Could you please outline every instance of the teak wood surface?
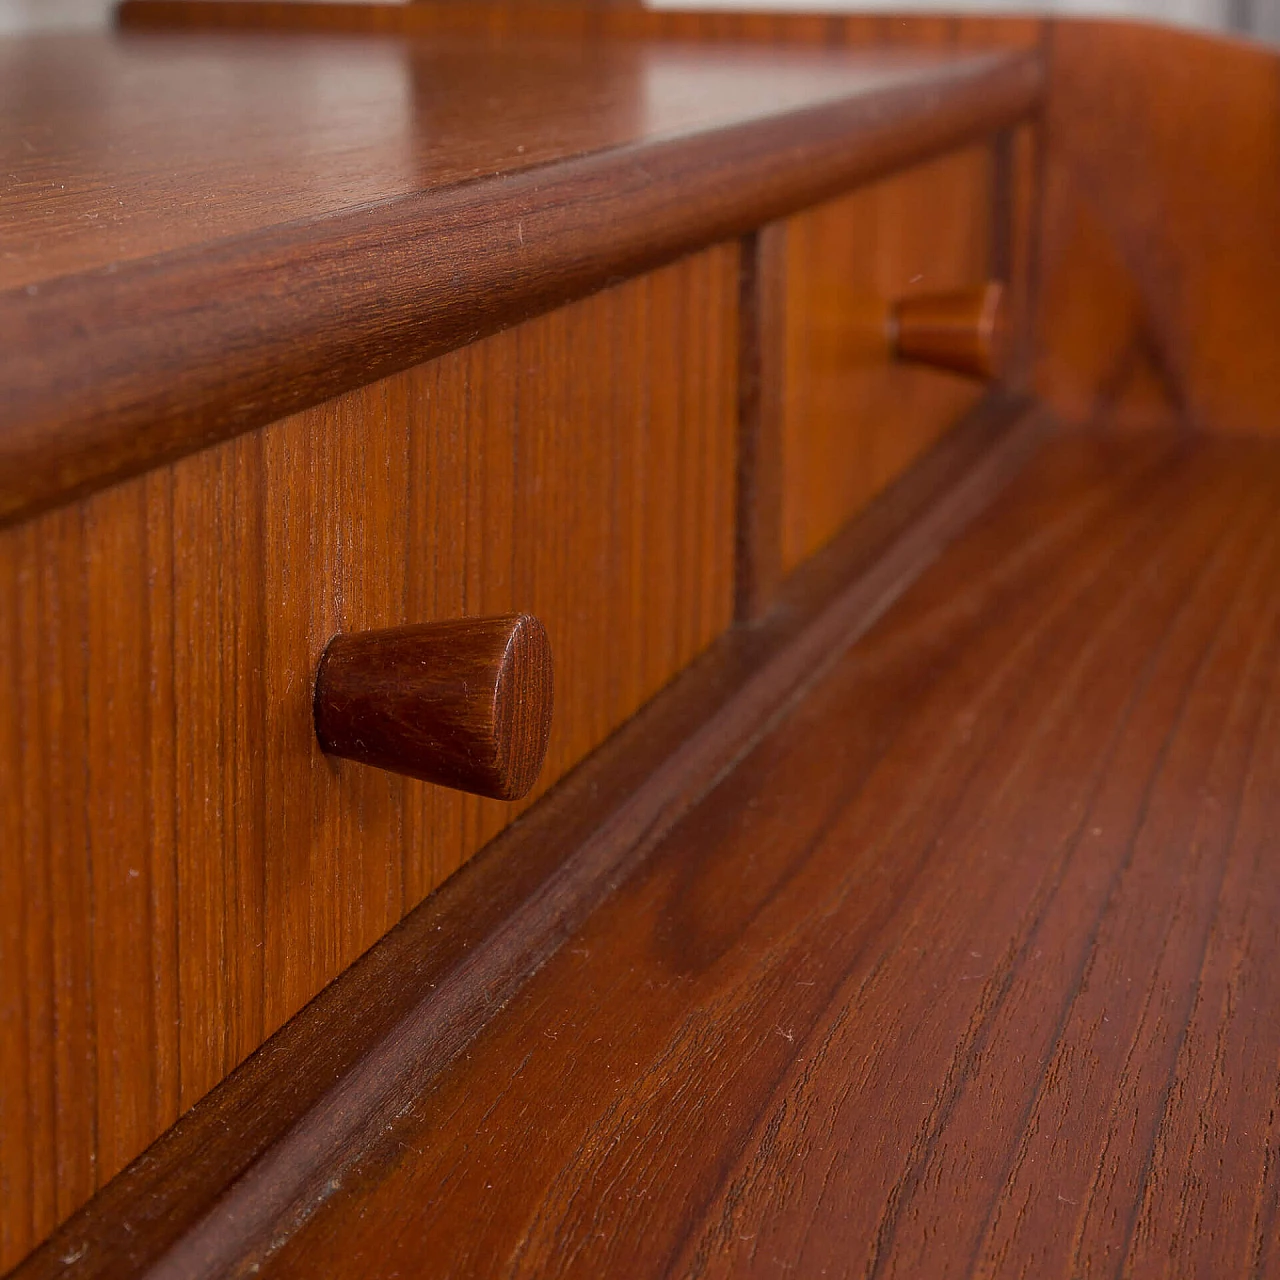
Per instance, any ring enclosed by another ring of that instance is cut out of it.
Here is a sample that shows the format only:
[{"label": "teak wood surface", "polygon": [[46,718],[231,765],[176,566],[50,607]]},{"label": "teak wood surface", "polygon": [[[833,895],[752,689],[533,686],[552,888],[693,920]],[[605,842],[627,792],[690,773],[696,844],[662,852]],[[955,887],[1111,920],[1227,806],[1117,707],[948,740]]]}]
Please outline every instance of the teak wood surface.
[{"label": "teak wood surface", "polygon": [[[15,694],[3,752],[20,786],[4,818],[19,856],[4,867],[12,906],[0,963],[19,980],[4,996],[18,1031],[4,1051],[13,1086],[0,1101],[0,1176],[11,1189],[0,1213],[0,1261],[19,1257],[504,825],[507,810],[360,776],[357,767],[315,760],[300,708],[321,650],[334,630],[514,607],[533,608],[571,582],[580,594],[550,604],[553,647],[569,666],[544,783],[551,784],[729,625],[728,598],[760,555],[732,560],[738,383],[736,245],[585,304],[344,399],[2,533]],[[932,250],[915,234],[905,255],[961,280],[954,243],[985,245],[992,211],[987,150],[889,179],[875,207],[901,214],[930,197],[971,212]],[[944,413],[916,426],[908,413],[874,469],[824,525],[824,541],[947,425]],[[79,226],[50,237],[92,246],[128,230]],[[388,89],[359,57],[349,79],[377,96]],[[804,361],[788,376],[795,394],[830,366]],[[784,246],[792,285],[819,264]],[[795,307],[778,322],[802,332],[808,319]],[[868,443],[878,434],[870,404],[859,421]],[[840,298],[824,314],[837,327],[850,300]],[[287,157],[290,181],[316,156]],[[256,44],[268,69],[284,51]],[[829,229],[835,245],[850,243],[838,218]],[[917,372],[899,385],[928,384],[934,375]],[[387,54],[362,48],[374,71]],[[395,531],[407,503],[409,534]]]},{"label": "teak wood surface", "polygon": [[[0,1265],[9,1267],[506,824],[645,703],[730,624],[733,588],[738,249],[731,245],[709,251],[332,402],[0,532],[0,1098]],[[315,738],[311,694],[319,656],[336,632],[514,610],[542,618],[557,659],[557,709],[542,781],[521,807],[464,796],[323,755]]]},{"label": "teak wood surface", "polygon": [[103,38],[0,41],[0,153],[8,176],[0,266],[0,378],[7,404],[0,430],[0,522],[19,516],[330,398],[622,279],[753,228],[887,171],[1017,121],[1038,101],[1041,62],[1029,53],[931,50],[885,58],[840,51],[552,39],[508,41],[479,34],[427,38],[126,33]]},{"label": "teak wood surface", "polygon": [[[382,1029],[367,1071],[319,1075],[340,1085],[318,1117],[359,1114],[355,1157],[304,1164],[324,1126],[299,1123],[241,1192],[299,1190],[282,1221],[259,1221],[234,1192],[190,1233],[148,1254],[168,1230],[166,1163],[202,1148],[182,1126],[136,1169],[134,1192],[72,1222],[20,1275],[57,1275],[58,1257],[77,1255],[70,1275],[110,1274],[132,1255],[142,1275],[400,1276],[431,1270],[503,1275],[927,1275],[932,1277],[1076,1275],[1261,1277],[1280,1274],[1276,1148],[1280,909],[1275,840],[1280,728],[1280,449],[1267,442],[1184,443],[1169,437],[1120,443],[1079,437],[1051,443],[992,508],[847,650],[828,631],[826,668],[781,718],[768,700],[739,728],[754,745],[727,774],[702,761],[703,798],[657,823],[659,841],[638,861],[601,848],[518,899],[543,914],[575,892],[594,905],[523,986],[498,985],[500,1009],[459,1042],[413,1011],[389,1034],[379,1002],[350,988],[404,974],[428,986],[437,963],[485,972],[517,961],[478,943],[408,965],[436,929],[451,930],[449,889],[330,992],[260,1066],[265,1082],[285,1071],[291,1045],[324,1042],[325,1016],[369,1019]],[[242,1122],[214,1096],[202,1117],[210,1139]],[[686,706],[713,724],[717,712],[685,688],[660,711]],[[627,837],[641,842],[654,817],[640,812]],[[567,784],[564,816],[583,801]],[[625,743],[642,760],[643,731]]]},{"label": "teak wood surface", "polygon": [[1003,48],[1040,51],[1046,71],[1034,189],[1019,196],[1039,242],[1034,295],[1036,389],[1062,419],[1119,431],[1163,426],[1174,420],[1188,430],[1245,435],[1275,435],[1280,417],[1280,387],[1271,335],[1280,329],[1280,262],[1274,229],[1280,214],[1280,64],[1276,50],[1236,39],[1139,22],[1052,17],[898,13],[816,14],[652,11],[636,6],[527,4],[405,5],[231,3],[197,0],[130,0],[123,13],[135,25],[435,32],[479,29],[526,36],[551,31],[583,39],[613,36],[888,50]]},{"label": "teak wood surface", "polygon": [[1280,452],[1268,445],[1101,447],[1088,441],[1056,445],[664,842],[641,870],[585,922],[458,1061],[416,1099],[258,1274],[373,1278],[419,1273],[431,1258],[459,1274],[629,1276],[917,1275],[934,1277],[1079,1275],[1256,1277],[1280,1275],[1276,1116],[1280,1100],[1280,868],[1275,838],[1280,780]]},{"label": "teak wood surface", "polygon": [[[736,614],[748,623],[767,613],[783,578],[830,539],[977,402],[982,389],[948,373],[895,363],[888,340],[890,311],[896,302],[930,290],[979,286],[993,270],[1010,276],[1011,293],[1025,288],[1029,270],[1000,207],[1014,173],[1002,171],[1003,140],[961,149],[775,223],[745,239],[740,331],[743,343]],[[935,215],[939,206],[948,210],[943,223]]]},{"label": "teak wood surface", "polygon": [[1262,436],[1280,434],[1280,361],[1271,335],[1280,330],[1280,254],[1274,229],[1280,222],[1280,54],[1263,45],[1132,23],[1076,25],[1054,25],[1049,51],[1053,89],[1047,103],[1042,326],[1039,386],[1065,419],[1119,430],[1148,428],[1176,420],[1184,430]]},{"label": "teak wood surface", "polygon": [[887,311],[900,297],[983,284],[991,268],[995,189],[992,146],[961,150],[789,218],[776,233],[784,238],[779,380],[781,570],[788,573],[824,545],[867,501],[976,403],[984,389],[961,377],[893,362],[887,342]]},{"label": "teak wood surface", "polygon": [[[300,707],[322,645],[333,631],[451,613],[536,607],[580,661],[545,783],[560,778],[739,616],[754,624],[723,643],[751,646],[782,579],[870,498],[885,450],[904,464],[949,421],[942,383],[901,416],[847,407],[823,352],[852,340],[862,313],[836,298],[830,256],[874,273],[902,250],[885,239],[870,262],[851,254],[850,220],[875,230],[951,199],[945,269],[985,256],[1035,321],[1034,386],[1067,419],[1101,428],[1275,433],[1280,77],[1271,51],[1133,24],[987,18],[685,14],[552,7],[137,4],[129,22],[329,27],[329,37],[207,36],[0,44],[11,170],[21,177],[0,302],[3,519],[67,504],[0,534],[0,648],[14,712],[0,727],[0,839],[0,994],[0,1267],[18,1258],[509,820],[513,811],[320,762]],[[1275,1270],[1274,1021],[1263,960],[1275,947],[1266,857],[1276,457],[1257,446],[1190,451],[1155,443],[1063,448],[775,733],[573,943],[489,1032],[468,1061],[448,1058],[581,920],[557,916],[447,1035],[396,1086],[427,1101],[335,1187],[319,1156],[279,1192],[331,1202],[269,1262],[283,1271],[372,1273],[434,1247],[531,1269],[761,1271],[782,1261],[936,1275],[938,1239],[955,1274]],[[305,1099],[334,1083],[342,1124],[362,1123],[358,1045],[336,1045],[321,1080],[268,1053],[246,1077],[296,1090],[220,1146],[222,1185],[196,1160],[217,1129],[179,1128],[147,1194],[224,1191],[302,1115],[297,1141],[346,1142]],[[108,1188],[100,1257],[63,1234],[32,1265],[129,1272],[129,1177]],[[731,244],[380,383],[378,377],[731,234]],[[136,1247],[233,1248],[178,1213]],[[839,191],[977,138],[984,144],[881,183],[919,201]],[[363,383],[373,385],[174,465],[164,460]],[[183,207],[146,169],[167,146],[190,158]],[[826,420],[860,456],[826,468],[804,432]],[[664,714],[695,744],[713,732],[714,697]],[[787,986],[805,937],[822,941],[816,993]],[[271,182],[238,206],[246,131]],[[290,62],[332,70],[333,97],[304,100]],[[530,138],[495,127],[510,93],[531,95]],[[1092,806],[1102,819],[1048,852],[1036,840]],[[720,1113],[682,1109],[705,1065]],[[827,1053],[798,1067],[794,1044],[827,1028]],[[514,1183],[471,1183],[479,1149]],[[674,801],[628,809],[666,831]],[[722,744],[699,764],[708,782],[736,757]],[[230,66],[246,76],[233,100],[212,82]],[[74,495],[147,467],[151,473],[82,500]],[[598,904],[616,882],[605,873],[574,910]],[[876,786],[838,782],[850,758]],[[145,122],[164,94],[185,108]],[[456,1182],[438,1161],[466,1148]],[[738,303],[774,312],[739,326]]]},{"label": "teak wood surface", "polygon": [[1048,421],[1015,401],[993,400],[964,422],[782,589],[777,608],[756,626],[731,630],[598,751],[325,991],[66,1224],[19,1271],[20,1276],[217,1276],[253,1273],[254,1267],[340,1184],[345,1171],[428,1081],[437,1077],[565,939],[813,680],[880,616],[957,532],[976,517],[1043,440]]}]

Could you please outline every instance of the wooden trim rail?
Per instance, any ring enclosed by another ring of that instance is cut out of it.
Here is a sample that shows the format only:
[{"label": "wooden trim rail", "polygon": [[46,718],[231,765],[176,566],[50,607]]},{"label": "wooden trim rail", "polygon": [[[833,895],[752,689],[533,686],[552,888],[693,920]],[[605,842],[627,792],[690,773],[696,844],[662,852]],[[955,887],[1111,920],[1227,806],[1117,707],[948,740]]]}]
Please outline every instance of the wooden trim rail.
[{"label": "wooden trim rail", "polygon": [[987,53],[941,58],[842,97],[776,115],[750,116],[677,136],[639,136],[631,144],[355,207],[328,215],[0,292],[0,381],[7,397],[0,427],[0,522],[8,522],[317,403],[712,243],[734,237],[880,174],[1008,126],[1034,109],[1044,77],[1038,53]]}]

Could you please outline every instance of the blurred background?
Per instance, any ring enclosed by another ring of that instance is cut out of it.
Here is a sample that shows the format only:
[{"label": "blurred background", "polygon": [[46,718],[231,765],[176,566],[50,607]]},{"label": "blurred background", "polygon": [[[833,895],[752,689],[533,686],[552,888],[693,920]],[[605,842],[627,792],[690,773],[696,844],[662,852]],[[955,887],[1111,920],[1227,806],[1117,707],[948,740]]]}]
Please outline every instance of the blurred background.
[{"label": "blurred background", "polygon": [[[1220,30],[1270,41],[1280,40],[1280,0],[1043,0],[1029,4],[1024,0],[892,0],[742,0],[655,0],[655,7],[792,9],[801,10],[915,9],[924,11],[944,9],[995,12],[1040,11],[1144,17],[1182,25]],[[92,28],[106,25],[115,0],[0,0],[0,33],[26,30]]]}]

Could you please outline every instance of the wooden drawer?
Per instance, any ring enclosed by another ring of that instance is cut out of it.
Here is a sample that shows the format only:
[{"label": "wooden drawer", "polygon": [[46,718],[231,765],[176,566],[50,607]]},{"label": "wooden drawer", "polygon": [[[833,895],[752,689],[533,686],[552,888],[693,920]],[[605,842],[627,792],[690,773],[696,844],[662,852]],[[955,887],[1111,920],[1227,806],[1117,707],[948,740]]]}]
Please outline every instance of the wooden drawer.
[{"label": "wooden drawer", "polygon": [[0,725],[0,1028],[0,1267],[13,1263],[521,810],[325,757],[315,745],[310,696],[318,656],[335,631],[526,609],[546,622],[556,659],[556,711],[547,766],[530,802],[618,726],[731,622],[736,421],[738,247],[712,249],[374,385],[0,532],[0,667],[6,681]]},{"label": "wooden drawer", "polygon": [[786,573],[816,551],[982,396],[983,385],[958,375],[891,361],[885,338],[885,308],[897,299],[978,286],[1003,272],[997,214],[998,167],[996,146],[984,144],[952,153],[792,217],[762,234],[763,269],[777,275],[761,331],[773,335],[777,353],[772,410],[780,440],[780,563]]}]

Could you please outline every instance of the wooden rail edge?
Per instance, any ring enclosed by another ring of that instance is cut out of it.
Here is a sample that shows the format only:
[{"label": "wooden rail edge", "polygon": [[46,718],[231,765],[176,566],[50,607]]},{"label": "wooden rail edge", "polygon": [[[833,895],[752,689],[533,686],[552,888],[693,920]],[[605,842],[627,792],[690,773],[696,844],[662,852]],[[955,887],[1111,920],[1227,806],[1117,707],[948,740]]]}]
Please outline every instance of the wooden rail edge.
[{"label": "wooden rail edge", "polygon": [[940,68],[927,93],[912,85],[702,132],[625,146],[119,265],[114,271],[81,274],[0,292],[0,383],[6,399],[0,426],[0,523],[9,522],[351,390],[707,245],[729,239],[871,178],[1012,124],[1034,109],[1044,78],[1038,54],[991,53]]},{"label": "wooden rail edge", "polygon": [[994,395],[786,585],[775,610],[758,626],[732,631],[534,808],[369,951],[12,1272],[14,1280],[42,1277],[209,1277],[248,1273],[311,1214],[373,1139],[467,1044],[588,913],[605,899],[657,843],[886,609],[1015,474],[1051,428],[1046,411]]}]

